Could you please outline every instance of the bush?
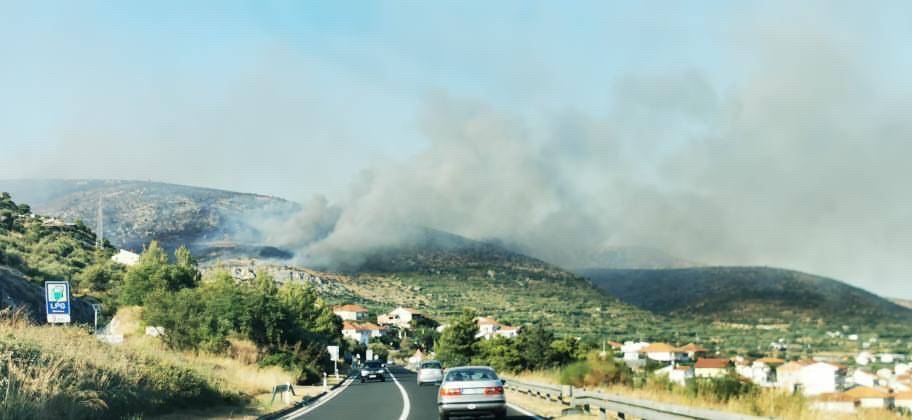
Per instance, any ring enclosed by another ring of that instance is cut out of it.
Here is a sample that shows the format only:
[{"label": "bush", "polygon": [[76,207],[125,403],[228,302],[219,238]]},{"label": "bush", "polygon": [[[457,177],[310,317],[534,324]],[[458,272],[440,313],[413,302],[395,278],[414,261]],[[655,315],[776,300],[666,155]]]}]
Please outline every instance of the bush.
[{"label": "bush", "polygon": [[740,397],[758,392],[757,385],[729,376],[718,378],[696,378],[687,382],[685,389],[685,393],[692,397],[700,396],[709,398],[721,402],[726,402],[734,398]]},{"label": "bush", "polygon": [[576,386],[591,386],[621,384],[630,385],[632,382],[633,373],[626,365],[615,360],[610,355],[603,358],[596,352],[593,352],[588,355],[586,360],[572,363],[561,369],[560,376],[561,383]]}]

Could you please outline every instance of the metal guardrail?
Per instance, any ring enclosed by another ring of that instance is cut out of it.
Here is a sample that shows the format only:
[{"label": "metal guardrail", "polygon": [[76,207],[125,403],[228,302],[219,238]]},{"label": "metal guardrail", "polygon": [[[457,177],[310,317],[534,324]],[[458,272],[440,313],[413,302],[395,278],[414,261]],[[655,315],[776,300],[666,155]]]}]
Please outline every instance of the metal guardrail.
[{"label": "metal guardrail", "polygon": [[592,412],[598,411],[600,419],[606,419],[609,413],[614,413],[617,418],[625,419],[629,416],[650,420],[752,420],[769,419],[769,417],[759,417],[741,414],[665,403],[597,392],[588,391],[570,386],[560,386],[513,380],[506,380],[505,387],[518,392],[536,396],[540,398],[559,402],[574,409]]}]

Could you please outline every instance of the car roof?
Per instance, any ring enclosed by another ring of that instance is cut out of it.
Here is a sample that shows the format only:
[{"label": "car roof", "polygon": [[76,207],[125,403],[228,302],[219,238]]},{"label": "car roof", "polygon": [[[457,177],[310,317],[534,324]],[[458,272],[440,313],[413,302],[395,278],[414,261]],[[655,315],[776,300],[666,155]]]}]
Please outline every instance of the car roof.
[{"label": "car roof", "polygon": [[496,370],[489,366],[461,366],[457,367],[449,368],[448,371],[463,370],[483,369],[495,371],[493,370]]}]

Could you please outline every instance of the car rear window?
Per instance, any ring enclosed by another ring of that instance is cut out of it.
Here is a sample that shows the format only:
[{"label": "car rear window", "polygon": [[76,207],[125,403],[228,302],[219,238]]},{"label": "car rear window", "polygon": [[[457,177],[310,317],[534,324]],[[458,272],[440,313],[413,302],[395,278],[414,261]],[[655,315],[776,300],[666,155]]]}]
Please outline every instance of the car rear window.
[{"label": "car rear window", "polygon": [[478,369],[462,369],[451,371],[446,375],[445,381],[452,382],[476,381],[485,380],[497,380],[498,378],[494,371],[490,369],[484,369],[480,368]]},{"label": "car rear window", "polygon": [[437,362],[428,362],[426,363],[422,363],[421,368],[424,369],[441,369],[441,364]]},{"label": "car rear window", "polygon": [[379,369],[383,366],[380,363],[376,362],[367,362],[366,365],[367,368],[372,369]]}]

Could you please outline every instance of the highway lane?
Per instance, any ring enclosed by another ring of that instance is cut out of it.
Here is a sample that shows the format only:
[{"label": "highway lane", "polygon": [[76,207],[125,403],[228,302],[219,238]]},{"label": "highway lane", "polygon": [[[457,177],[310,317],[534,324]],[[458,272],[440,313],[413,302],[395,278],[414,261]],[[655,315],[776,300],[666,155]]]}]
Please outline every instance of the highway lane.
[{"label": "highway lane", "polygon": [[[405,390],[409,403],[408,418],[402,418],[405,406],[403,395],[392,378],[388,377],[386,382],[370,382],[363,384],[356,381],[336,396],[315,409],[303,415],[290,418],[297,419],[382,420],[433,420],[438,418],[436,402],[438,387],[433,385],[417,386],[415,372],[394,366],[389,369]],[[533,419],[510,408],[507,419],[514,420]]]}]

